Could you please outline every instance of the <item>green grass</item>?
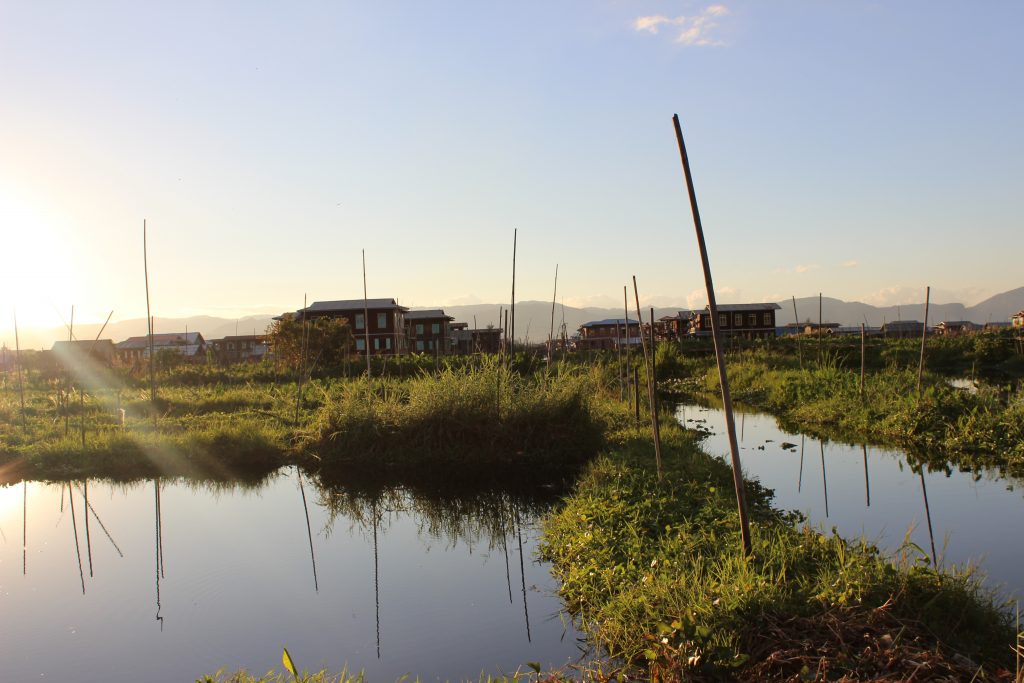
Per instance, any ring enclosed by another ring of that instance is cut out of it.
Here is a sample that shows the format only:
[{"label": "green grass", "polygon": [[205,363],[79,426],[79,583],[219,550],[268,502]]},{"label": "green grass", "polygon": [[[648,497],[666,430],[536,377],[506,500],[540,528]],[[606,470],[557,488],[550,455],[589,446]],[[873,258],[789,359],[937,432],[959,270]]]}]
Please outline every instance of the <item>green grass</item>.
[{"label": "green grass", "polygon": [[[747,559],[741,551],[735,500],[729,467],[699,450],[693,436],[667,420],[662,427],[666,469],[664,482],[659,485],[651,468],[651,445],[648,439],[623,434],[620,443],[591,465],[562,510],[550,516],[544,527],[543,554],[553,562],[565,602],[594,640],[624,662],[650,666],[662,677],[730,677],[760,665],[756,678],[798,673],[781,664],[765,667],[766,657],[802,639],[809,653],[827,636],[826,621],[851,626],[860,642],[848,643],[841,657],[833,655],[828,676],[868,671],[869,663],[857,650],[871,643],[862,636],[880,630],[946,653],[966,653],[990,668],[1009,664],[1009,647],[1013,637],[1007,614],[968,572],[934,570],[923,553],[908,545],[895,559],[883,555],[869,544],[799,527],[790,517],[769,508],[770,495],[755,484],[747,485],[752,513],[753,554]],[[779,626],[800,622],[804,628],[788,634]]]},{"label": "green grass", "polygon": [[[998,468],[1015,476],[1024,476],[1024,391],[982,383],[975,393],[952,387],[944,376],[926,371],[919,398],[916,390],[918,369],[890,367],[866,373],[863,398],[861,394],[859,370],[848,369],[834,356],[826,356],[821,362],[806,360],[802,371],[791,357],[768,351],[734,354],[726,360],[733,399],[770,412],[796,428],[832,438],[864,441],[900,447],[938,467],[950,462],[973,469]],[[719,392],[718,371],[706,360],[689,364],[690,379],[674,382],[687,393],[715,395]]]}]

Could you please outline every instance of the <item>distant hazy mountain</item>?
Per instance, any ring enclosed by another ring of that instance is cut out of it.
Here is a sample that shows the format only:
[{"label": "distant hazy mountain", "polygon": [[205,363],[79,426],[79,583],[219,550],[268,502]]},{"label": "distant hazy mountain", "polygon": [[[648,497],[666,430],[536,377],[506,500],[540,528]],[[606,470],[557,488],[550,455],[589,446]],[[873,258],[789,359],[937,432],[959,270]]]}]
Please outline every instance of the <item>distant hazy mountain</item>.
[{"label": "distant hazy mountain", "polygon": [[[922,321],[924,317],[924,303],[898,306],[878,307],[859,302],[850,302],[824,297],[821,302],[823,321],[854,327],[863,322],[873,327],[896,319]],[[1014,313],[1024,309],[1024,286],[995,296],[969,307],[959,303],[933,304],[929,307],[929,324],[936,324],[945,320],[968,320],[982,324],[992,321],[1008,321]],[[155,332],[199,331],[207,340],[235,334],[263,333],[271,323],[271,315],[256,315],[235,320],[208,316],[197,316],[185,318],[155,318]],[[551,302],[521,301],[516,304],[515,334],[518,339],[538,342],[546,339],[551,325]],[[585,322],[609,318],[623,318],[623,308],[575,307],[556,305],[554,324],[557,335],[563,321],[570,336]],[[472,327],[499,326],[499,308],[504,310],[504,304],[444,306],[446,312],[460,322],[466,322]],[[21,347],[28,349],[50,348],[54,340],[67,338],[66,328],[22,330]],[[139,318],[109,324],[102,336],[117,341],[146,333],[146,319]],[[799,321],[818,321],[818,297],[806,297],[795,300]],[[777,314],[777,324],[784,325],[794,321],[793,304],[791,299],[778,302],[781,307]],[[100,330],[99,324],[75,326],[75,338],[92,340]],[[678,307],[655,307],[654,314],[657,319],[687,308],[682,305]],[[635,309],[631,303],[630,318],[636,318]],[[645,321],[649,316],[649,309],[643,309]],[[14,337],[4,332],[4,338]]]}]

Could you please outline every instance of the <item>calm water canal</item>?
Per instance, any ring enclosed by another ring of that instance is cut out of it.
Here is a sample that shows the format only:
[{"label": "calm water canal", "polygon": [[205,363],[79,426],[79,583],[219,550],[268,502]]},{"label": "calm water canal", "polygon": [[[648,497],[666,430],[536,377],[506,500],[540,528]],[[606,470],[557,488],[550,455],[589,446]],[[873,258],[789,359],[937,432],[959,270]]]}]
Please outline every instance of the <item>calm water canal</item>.
[{"label": "calm water canal", "polygon": [[[1024,489],[994,473],[975,474],[955,470],[914,472],[901,452],[878,447],[822,441],[781,430],[773,416],[740,409],[735,418],[744,472],[775,491],[775,507],[803,512],[811,524],[852,539],[861,536],[892,552],[900,547],[910,530],[910,539],[930,560],[933,545],[940,564],[978,565],[988,578],[985,584],[999,588],[1002,596],[1024,598]],[[675,415],[689,427],[710,430],[705,446],[707,452],[728,458],[729,448],[723,411],[691,404],[678,406]]]},{"label": "calm water canal", "polygon": [[261,672],[280,666],[281,648],[286,645],[300,668],[364,669],[370,680],[394,680],[408,672],[427,680],[477,678],[480,673],[510,672],[530,661],[559,667],[580,657],[578,636],[562,611],[548,567],[536,560],[537,522],[545,503],[506,495],[475,495],[438,500],[397,489],[365,493],[338,488],[321,490],[304,477],[301,490],[295,470],[285,470],[257,487],[205,485],[162,481],[158,499],[154,481],[127,485],[90,481],[86,509],[84,487],[32,482],[0,488],[0,652],[4,681],[53,680],[95,681],[190,680],[223,667]]}]

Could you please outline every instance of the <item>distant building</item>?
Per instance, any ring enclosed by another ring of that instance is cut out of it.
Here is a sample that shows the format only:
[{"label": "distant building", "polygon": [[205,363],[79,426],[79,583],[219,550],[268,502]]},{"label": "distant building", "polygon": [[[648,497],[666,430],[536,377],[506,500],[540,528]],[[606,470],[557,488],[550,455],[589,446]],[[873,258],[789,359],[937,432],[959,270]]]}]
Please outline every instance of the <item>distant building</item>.
[{"label": "distant building", "polygon": [[1011,329],[1013,326],[1011,321],[996,321],[994,322],[988,322],[984,325],[983,330],[985,332],[996,332],[1007,329]]},{"label": "distant building", "polygon": [[689,335],[693,319],[696,315],[696,312],[689,310],[681,310],[674,315],[661,317],[655,324],[655,334],[658,339],[671,340],[679,339]]},{"label": "distant building", "polygon": [[897,338],[906,337],[922,337],[924,330],[924,323],[914,320],[898,320],[885,323],[882,328],[884,336]]},{"label": "distant building", "polygon": [[406,333],[405,314],[409,309],[398,304],[394,298],[365,299],[327,301],[315,302],[306,308],[295,312],[296,319],[301,319],[305,314],[309,319],[324,318],[342,318],[347,320],[354,339],[356,352],[361,355],[367,354],[367,341],[371,355],[404,355],[408,350]]},{"label": "distant building", "polygon": [[[756,338],[775,337],[776,333],[775,311],[782,309],[778,303],[751,303],[749,304],[726,304],[718,305],[719,328],[723,335]],[[695,336],[710,336],[712,332],[709,306],[694,317],[691,329]]]},{"label": "distant building", "polygon": [[501,344],[501,329],[493,327],[471,329],[467,323],[455,323],[451,325],[454,352],[461,354],[484,353],[499,353]]},{"label": "distant building", "polygon": [[944,321],[935,326],[934,332],[938,335],[943,336],[956,336],[968,333],[978,332],[983,329],[981,325],[968,321]]},{"label": "distant building", "polygon": [[269,338],[265,335],[250,334],[252,335],[237,335],[227,336],[221,339],[209,340],[207,345],[211,352],[213,360],[221,364],[231,364],[245,362],[259,362],[268,356],[269,350]]},{"label": "distant building", "polygon": [[426,310],[408,310],[404,316],[406,325],[409,348],[411,352],[435,355],[444,355],[450,353],[454,345],[449,325],[455,320],[452,316],[446,315],[442,309],[428,309]]},{"label": "distant building", "polygon": [[51,348],[51,352],[59,364],[68,369],[84,366],[88,364],[98,364],[108,367],[113,366],[116,355],[116,350],[113,341],[108,339],[100,340],[82,340],[60,341],[55,342]]},{"label": "distant building", "polygon": [[1022,310],[1012,316],[1011,320],[1011,324],[1013,328],[1018,329],[1024,328],[1024,310]]},{"label": "distant building", "polygon": [[576,349],[584,351],[591,350],[614,349],[625,346],[641,345],[641,325],[636,320],[628,319],[613,318],[584,323],[578,328],[579,338],[576,342]]},{"label": "distant building", "polygon": [[[154,353],[158,354],[162,351],[168,351],[178,354],[188,361],[193,362],[205,361],[206,343],[200,332],[182,332],[180,333],[162,333],[152,335]],[[149,335],[131,337],[115,345],[115,350],[118,361],[123,365],[134,366],[149,358]]]}]

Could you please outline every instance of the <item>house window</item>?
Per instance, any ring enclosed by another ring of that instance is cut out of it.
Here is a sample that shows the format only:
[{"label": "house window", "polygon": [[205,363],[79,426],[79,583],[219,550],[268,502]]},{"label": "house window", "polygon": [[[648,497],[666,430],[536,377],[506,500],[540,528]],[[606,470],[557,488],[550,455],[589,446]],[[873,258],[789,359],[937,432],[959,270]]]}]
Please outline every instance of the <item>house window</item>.
[{"label": "house window", "polygon": [[742,320],[742,314],[738,313],[737,313],[735,314],[734,315],[734,326],[737,327],[741,327],[743,323]]},{"label": "house window", "polygon": [[435,346],[435,342],[433,340],[429,340],[431,341],[428,341],[427,348],[430,350],[434,350]]},{"label": "house window", "polygon": [[365,323],[364,314],[355,314],[355,327],[357,330],[361,330],[365,328]]},{"label": "house window", "polygon": [[424,325],[422,324],[416,324],[415,329],[417,337],[418,336],[423,334],[424,332]]},{"label": "house window", "polygon": [[374,338],[373,342],[373,346],[374,350],[379,350],[380,348],[380,338]]},{"label": "house window", "polygon": [[769,327],[773,325],[772,319],[772,315],[769,311],[763,314],[764,326]]},{"label": "house window", "polygon": [[727,314],[721,313],[723,314],[719,314],[719,323],[720,327],[728,327],[728,318]]},{"label": "house window", "polygon": [[385,329],[387,326],[387,313],[377,313],[377,325],[378,329]]},{"label": "house window", "polygon": [[356,340],[356,350],[359,351],[365,351],[365,340],[361,338],[357,339]]},{"label": "house window", "polygon": [[757,317],[756,313],[749,313],[748,316],[748,326],[753,327],[757,327]]},{"label": "house window", "polygon": [[390,337],[386,337],[388,338],[385,338],[385,349],[389,351],[392,347],[392,341]]},{"label": "house window", "polygon": [[433,323],[431,326],[431,332],[436,335],[440,333],[440,324],[438,323]]},{"label": "house window", "polygon": [[422,340],[417,340],[416,343],[416,349],[419,353],[420,352],[424,351],[424,341]]}]

